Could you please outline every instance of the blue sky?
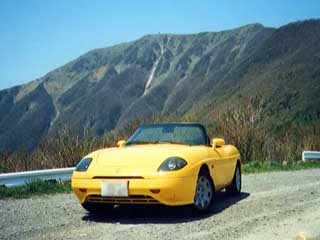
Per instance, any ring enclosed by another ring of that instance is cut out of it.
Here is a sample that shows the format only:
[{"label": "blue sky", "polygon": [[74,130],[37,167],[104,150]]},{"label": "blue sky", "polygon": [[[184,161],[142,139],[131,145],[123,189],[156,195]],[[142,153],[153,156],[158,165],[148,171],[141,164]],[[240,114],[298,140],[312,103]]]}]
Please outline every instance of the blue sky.
[{"label": "blue sky", "polygon": [[33,80],[60,66],[92,49],[104,47],[118,43],[136,39],[146,34],[159,33],[191,33],[205,31],[217,31],[232,28],[251,23],[261,23],[267,26],[277,27],[293,21],[320,17],[320,0],[314,0],[303,1],[299,0],[255,0],[227,0],[223,1],[207,0],[163,0],[159,1],[143,0],[115,0],[30,0],[0,0],[0,89],[6,88]]}]

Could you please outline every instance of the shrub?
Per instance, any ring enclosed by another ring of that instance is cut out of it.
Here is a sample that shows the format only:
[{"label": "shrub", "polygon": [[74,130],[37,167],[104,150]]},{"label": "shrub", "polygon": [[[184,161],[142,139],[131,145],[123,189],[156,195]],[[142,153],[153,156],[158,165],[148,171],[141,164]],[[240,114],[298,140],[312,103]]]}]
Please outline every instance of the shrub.
[{"label": "shrub", "polygon": [[0,152],[0,159],[1,165],[0,172],[9,172],[68,167],[74,166],[82,157],[95,150],[116,145],[117,140],[126,139],[139,126],[144,123],[171,122],[203,122],[207,127],[208,132],[211,137],[224,137],[227,143],[234,144],[239,149],[243,162],[256,162],[263,163],[267,162],[290,163],[301,159],[301,154],[303,150],[320,150],[320,124],[316,124],[309,126],[288,126],[286,130],[277,134],[266,130],[263,123],[263,119],[262,104],[255,105],[249,105],[236,108],[232,108],[222,111],[216,110],[209,112],[207,119],[199,114],[188,113],[182,116],[176,114],[168,116],[161,115],[153,116],[151,118],[135,120],[124,124],[116,130],[112,131],[101,137],[97,137],[86,134],[82,138],[65,127],[55,134],[44,139],[32,153],[20,151],[14,152]]}]

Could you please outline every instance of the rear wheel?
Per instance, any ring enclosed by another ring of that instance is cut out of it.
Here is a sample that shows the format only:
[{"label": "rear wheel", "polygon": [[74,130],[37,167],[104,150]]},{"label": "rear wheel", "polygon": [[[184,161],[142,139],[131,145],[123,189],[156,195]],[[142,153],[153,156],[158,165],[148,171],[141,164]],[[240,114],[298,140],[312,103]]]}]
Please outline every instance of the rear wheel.
[{"label": "rear wheel", "polygon": [[113,205],[111,205],[103,204],[99,203],[86,202],[81,204],[84,209],[93,214],[102,214],[104,212],[113,208]]},{"label": "rear wheel", "polygon": [[195,194],[194,201],[194,205],[193,203],[194,208],[197,212],[204,213],[208,212],[213,202],[214,196],[214,188],[213,183],[209,174],[207,171],[201,170],[198,177]]},{"label": "rear wheel", "polygon": [[226,188],[227,193],[234,196],[239,195],[241,192],[242,181],[241,176],[241,168],[239,162],[236,166],[233,178],[231,185]]}]

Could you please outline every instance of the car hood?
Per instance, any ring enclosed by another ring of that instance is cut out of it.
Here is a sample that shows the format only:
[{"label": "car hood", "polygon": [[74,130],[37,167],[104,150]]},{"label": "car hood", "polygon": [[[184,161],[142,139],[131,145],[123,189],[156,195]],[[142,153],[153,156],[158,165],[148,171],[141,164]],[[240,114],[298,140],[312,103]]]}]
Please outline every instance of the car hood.
[{"label": "car hood", "polygon": [[93,156],[93,160],[87,172],[93,177],[116,176],[127,176],[146,177],[150,175],[154,175],[157,171],[161,163],[169,157],[178,156],[187,159],[187,156],[190,156],[194,154],[199,155],[204,155],[199,153],[204,153],[204,146],[193,146],[173,144],[148,144],[144,145],[138,145],[128,146],[121,148],[108,148],[97,151]]}]

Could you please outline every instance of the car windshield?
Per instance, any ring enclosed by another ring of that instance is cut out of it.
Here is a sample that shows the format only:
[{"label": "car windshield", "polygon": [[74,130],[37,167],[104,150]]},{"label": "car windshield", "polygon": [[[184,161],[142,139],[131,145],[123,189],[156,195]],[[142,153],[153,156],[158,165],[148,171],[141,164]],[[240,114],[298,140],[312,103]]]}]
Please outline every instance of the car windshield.
[{"label": "car windshield", "polygon": [[127,145],[157,143],[157,144],[166,143],[180,144],[193,145],[207,145],[207,135],[203,126],[199,124],[155,124],[153,125],[147,125],[143,126],[136,130],[132,136],[128,140],[126,144]]}]

